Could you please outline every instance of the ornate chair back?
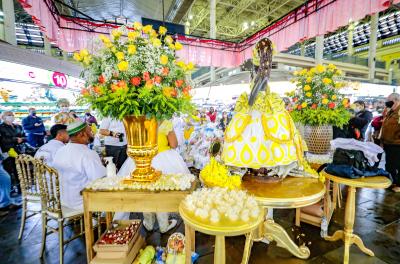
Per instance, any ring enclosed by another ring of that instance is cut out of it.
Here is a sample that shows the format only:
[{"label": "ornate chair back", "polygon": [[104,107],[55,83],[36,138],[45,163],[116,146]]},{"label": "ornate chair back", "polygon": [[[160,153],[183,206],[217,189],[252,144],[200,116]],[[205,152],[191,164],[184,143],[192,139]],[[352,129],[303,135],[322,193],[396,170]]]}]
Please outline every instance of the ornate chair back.
[{"label": "ornate chair back", "polygon": [[45,164],[41,164],[40,169],[42,172],[39,177],[40,189],[42,196],[42,203],[43,209],[50,213],[57,214],[58,218],[62,218],[62,210],[60,198],[60,194],[59,175],[56,169],[50,167]]},{"label": "ornate chair back", "polygon": [[21,154],[16,157],[16,165],[18,176],[20,183],[22,195],[23,198],[28,198],[33,197],[40,198],[40,190],[38,182],[38,171],[39,165],[41,161],[30,156],[25,154]]}]

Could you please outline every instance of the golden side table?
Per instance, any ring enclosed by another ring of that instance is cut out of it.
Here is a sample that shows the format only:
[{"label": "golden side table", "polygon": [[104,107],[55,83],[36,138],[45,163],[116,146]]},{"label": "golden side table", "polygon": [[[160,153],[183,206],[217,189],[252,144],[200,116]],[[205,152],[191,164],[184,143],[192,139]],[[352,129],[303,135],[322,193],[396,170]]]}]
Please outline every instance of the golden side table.
[{"label": "golden side table", "polygon": [[[264,208],[264,216],[266,216],[269,209],[291,209],[305,207],[319,202],[323,197],[325,193],[325,185],[317,179],[311,178],[305,178],[287,177],[283,180],[278,182],[266,182],[264,183],[251,178],[244,179],[242,183],[242,189],[247,191],[250,195],[254,195],[260,206]],[[258,242],[266,239],[269,241],[276,241],[278,246],[286,249],[295,256],[302,259],[306,259],[311,255],[307,246],[297,246],[287,233],[282,226],[274,222],[273,218],[265,218],[265,221],[253,232],[250,243],[249,249],[247,253],[243,258],[249,259],[252,245],[253,242]]]},{"label": "golden side table", "polygon": [[325,237],[326,240],[331,241],[336,241],[340,239],[344,240],[345,246],[344,258],[343,263],[345,264],[349,263],[349,252],[351,244],[356,244],[360,249],[361,251],[370,256],[374,256],[374,253],[369,249],[365,247],[361,238],[357,235],[353,233],[353,229],[355,217],[355,194],[357,188],[363,188],[382,189],[387,188],[391,185],[391,181],[387,178],[382,176],[368,177],[361,178],[357,179],[351,179],[335,176],[322,171],[321,173],[328,179],[336,183],[342,184],[348,186],[348,190],[346,203],[345,210],[345,223],[344,230],[339,230],[335,232],[332,236]]},{"label": "golden side table", "polygon": [[[195,238],[195,231],[215,236],[214,264],[225,264],[225,236],[233,236],[246,235],[245,252],[249,252],[249,248],[251,243],[251,237],[252,231],[256,229],[261,223],[264,217],[261,211],[258,218],[247,223],[233,223],[226,221],[222,221],[218,223],[205,222],[198,219],[191,213],[186,210],[182,202],[179,207],[179,212],[185,224],[186,246],[185,244],[186,262],[187,264],[191,264],[191,250],[192,250]],[[247,264],[247,260],[243,257],[242,264]]]}]

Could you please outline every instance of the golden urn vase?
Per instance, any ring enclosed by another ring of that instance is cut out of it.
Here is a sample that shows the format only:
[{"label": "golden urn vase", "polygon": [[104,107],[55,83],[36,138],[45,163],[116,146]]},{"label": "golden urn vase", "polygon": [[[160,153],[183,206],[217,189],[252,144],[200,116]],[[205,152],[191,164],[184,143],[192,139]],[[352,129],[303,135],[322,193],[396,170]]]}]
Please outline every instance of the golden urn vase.
[{"label": "golden urn vase", "polygon": [[157,180],[161,174],[160,172],[151,167],[151,161],[158,151],[157,138],[157,129],[158,125],[156,119],[148,119],[144,116],[134,116],[130,115],[123,118],[123,122],[126,132],[128,146],[127,149],[127,155],[135,161],[136,169],[132,171],[129,178],[124,180],[124,183],[141,182],[152,182]]}]

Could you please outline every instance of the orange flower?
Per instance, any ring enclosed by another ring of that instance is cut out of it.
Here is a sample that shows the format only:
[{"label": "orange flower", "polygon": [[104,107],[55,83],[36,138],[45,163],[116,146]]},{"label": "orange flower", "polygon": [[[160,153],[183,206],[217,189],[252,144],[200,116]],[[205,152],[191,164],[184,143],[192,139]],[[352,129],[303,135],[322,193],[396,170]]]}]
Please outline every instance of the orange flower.
[{"label": "orange flower", "polygon": [[130,83],[134,86],[139,86],[141,82],[141,78],[139,77],[134,77],[130,79]]},{"label": "orange flower", "polygon": [[105,83],[106,80],[105,79],[104,75],[101,74],[98,78],[99,83],[101,83],[101,84]]},{"label": "orange flower", "polygon": [[162,70],[162,74],[163,76],[167,76],[169,73],[169,68],[167,67],[163,67]]},{"label": "orange flower", "polygon": [[119,86],[118,85],[113,83],[112,85],[111,83],[111,89],[114,93],[115,92],[119,89]]},{"label": "orange flower", "polygon": [[149,89],[153,88],[153,80],[147,80],[145,86],[145,88]]},{"label": "orange flower", "polygon": [[97,94],[101,94],[102,93],[101,89],[102,88],[98,86],[94,86],[93,89],[93,91]]},{"label": "orange flower", "polygon": [[334,102],[330,102],[328,105],[328,108],[332,109],[335,108],[336,104]]},{"label": "orange flower", "polygon": [[179,88],[180,87],[183,85],[184,81],[182,80],[179,80],[175,81],[175,86]]},{"label": "orange flower", "polygon": [[185,97],[190,97],[190,92],[192,88],[191,86],[185,86],[187,87],[183,88],[183,91],[182,91]]},{"label": "orange flower", "polygon": [[297,102],[298,100],[298,98],[296,97],[295,98],[294,97],[292,101],[294,102]]},{"label": "orange flower", "polygon": [[146,81],[150,80],[150,73],[148,72],[144,72],[143,75],[143,79]]},{"label": "orange flower", "polygon": [[81,91],[81,93],[84,97],[85,96],[89,95],[89,90],[85,88],[84,87]]},{"label": "orange flower", "polygon": [[121,81],[118,81],[117,85],[119,86],[117,87],[123,88],[127,88],[127,84],[124,80],[120,80]]},{"label": "orange flower", "polygon": [[172,92],[173,88],[171,87],[164,87],[162,90],[164,96],[168,98],[172,96]]},{"label": "orange flower", "polygon": [[313,103],[315,104],[312,104],[311,108],[313,109],[317,109],[317,104]]},{"label": "orange flower", "polygon": [[160,84],[162,80],[163,79],[159,76],[155,76],[153,79],[154,83],[156,84]]},{"label": "orange flower", "polygon": [[173,88],[173,89],[171,93],[172,96],[175,97],[177,96],[177,90]]},{"label": "orange flower", "polygon": [[300,106],[299,104],[297,107],[297,110],[301,110],[302,108],[301,104]]}]

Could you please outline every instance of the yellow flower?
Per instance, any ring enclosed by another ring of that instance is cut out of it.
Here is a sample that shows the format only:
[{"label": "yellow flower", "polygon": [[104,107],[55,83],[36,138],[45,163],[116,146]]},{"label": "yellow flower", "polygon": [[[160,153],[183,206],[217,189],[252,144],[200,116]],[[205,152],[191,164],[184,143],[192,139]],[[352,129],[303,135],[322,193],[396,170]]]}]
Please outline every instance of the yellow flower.
[{"label": "yellow flower", "polygon": [[177,42],[175,44],[175,49],[177,50],[181,50],[183,47],[181,43]]},{"label": "yellow flower", "polygon": [[136,53],[136,46],[134,45],[128,45],[128,50],[127,48],[128,54],[132,55]]},{"label": "yellow flower", "polygon": [[166,65],[168,62],[168,56],[164,55],[161,55],[160,58],[160,62],[162,65]]},{"label": "yellow flower", "polygon": [[80,50],[80,53],[81,57],[85,57],[89,55],[89,53],[87,49],[84,49]]},{"label": "yellow flower", "polygon": [[307,73],[307,69],[302,69],[299,73],[299,75],[305,75]]},{"label": "yellow flower", "polygon": [[316,68],[311,68],[309,72],[311,76],[316,73]]},{"label": "yellow flower", "polygon": [[173,40],[171,36],[166,36],[165,38],[165,42],[168,44],[172,44],[173,42]]},{"label": "yellow flower", "polygon": [[322,104],[328,104],[329,102],[330,101],[326,98],[325,98],[323,99],[322,100]]},{"label": "yellow flower", "polygon": [[128,39],[132,41],[136,39],[136,38],[140,36],[140,33],[136,31],[131,31],[129,32],[128,33]]},{"label": "yellow flower", "polygon": [[344,86],[344,84],[340,82],[336,82],[335,84],[335,88],[340,88]]},{"label": "yellow flower", "polygon": [[348,105],[349,101],[347,98],[345,98],[342,100],[342,104],[346,106]]},{"label": "yellow flower", "polygon": [[311,92],[307,92],[306,95],[308,97],[312,97],[312,93]]},{"label": "yellow flower", "polygon": [[142,25],[140,22],[134,22],[133,25],[134,29],[137,30],[141,30],[143,26]]},{"label": "yellow flower", "polygon": [[184,62],[182,61],[178,61],[175,63],[178,67],[183,68],[187,67],[186,66]]},{"label": "yellow flower", "polygon": [[337,75],[341,75],[344,73],[339,69],[337,69],[335,73]]},{"label": "yellow flower", "polygon": [[109,49],[113,47],[113,44],[110,42],[105,42],[104,44],[108,49],[109,47]]},{"label": "yellow flower", "polygon": [[304,87],[304,91],[310,91],[311,89],[310,85],[305,85]]},{"label": "yellow flower", "polygon": [[75,60],[80,62],[80,60],[81,62],[83,58],[82,57],[80,54],[81,53],[75,52],[73,56],[73,57]]},{"label": "yellow flower", "polygon": [[147,25],[142,28],[142,29],[145,34],[149,34],[150,33],[152,29],[152,25]]},{"label": "yellow flower", "polygon": [[307,77],[306,81],[307,83],[311,83],[312,81],[312,77]]},{"label": "yellow flower", "polygon": [[114,38],[114,39],[118,40],[116,39],[120,39],[119,38],[122,34],[123,33],[119,30],[117,29],[113,29],[115,30],[112,30],[111,34]]},{"label": "yellow flower", "polygon": [[327,85],[331,84],[332,82],[333,81],[329,78],[323,78],[322,82]]},{"label": "yellow flower", "polygon": [[129,66],[128,62],[126,61],[123,61],[119,62],[117,66],[120,71],[127,71]]},{"label": "yellow flower", "polygon": [[170,44],[168,45],[171,50],[175,50],[175,45],[174,44]]},{"label": "yellow flower", "polygon": [[92,57],[89,55],[90,56],[85,56],[83,60],[83,62],[85,65],[89,65],[92,61]]},{"label": "yellow flower", "polygon": [[119,62],[120,61],[124,60],[124,53],[122,52],[118,52],[115,54]]},{"label": "yellow flower", "polygon": [[152,39],[152,45],[155,47],[160,47],[161,45],[161,40],[157,38],[153,38],[155,39]]},{"label": "yellow flower", "polygon": [[325,66],[321,65],[317,65],[316,68],[317,72],[321,73],[325,71]]},{"label": "yellow flower", "polygon": [[328,70],[329,69],[333,70],[337,68],[336,67],[334,64],[329,64],[328,66]]},{"label": "yellow flower", "polygon": [[302,108],[306,108],[307,107],[307,103],[305,102],[304,102],[301,104]]},{"label": "yellow flower", "polygon": [[187,65],[187,69],[190,71],[194,69],[194,64],[191,62],[190,61]]},{"label": "yellow flower", "polygon": [[153,38],[157,38],[158,34],[157,33],[153,28],[150,32],[150,37]]},{"label": "yellow flower", "polygon": [[111,48],[110,48],[113,53],[116,53],[117,52],[117,48],[116,47],[112,45]]},{"label": "yellow flower", "polygon": [[336,94],[335,96],[334,94],[331,98],[333,99],[331,100],[336,100],[337,98]]},{"label": "yellow flower", "polygon": [[102,42],[105,43],[110,43],[110,39],[106,36],[104,35],[100,35],[99,37]]},{"label": "yellow flower", "polygon": [[165,35],[167,32],[167,28],[166,28],[162,26],[160,26],[159,29],[159,34],[161,35]]},{"label": "yellow flower", "polygon": [[294,71],[293,74],[295,76],[296,76],[300,73],[298,71]]}]

